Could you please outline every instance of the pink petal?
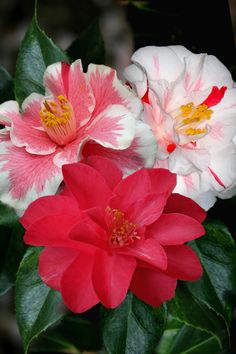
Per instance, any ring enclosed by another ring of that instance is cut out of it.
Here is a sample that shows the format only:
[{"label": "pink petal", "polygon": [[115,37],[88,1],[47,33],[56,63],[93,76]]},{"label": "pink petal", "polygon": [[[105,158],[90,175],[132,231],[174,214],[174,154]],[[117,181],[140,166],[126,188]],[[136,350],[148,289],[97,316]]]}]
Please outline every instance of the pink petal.
[{"label": "pink petal", "polygon": [[142,240],[134,242],[134,244],[128,247],[119,249],[116,251],[120,254],[129,255],[134,257],[142,261],[162,270],[165,270],[167,267],[167,259],[165,251],[161,245],[156,240],[152,239],[145,239],[147,240]]},{"label": "pink petal", "polygon": [[105,147],[116,149],[124,149],[128,147],[131,143],[134,137],[135,133],[135,120],[133,116],[130,111],[121,105],[110,105],[105,109],[98,115],[96,117],[87,128],[87,133],[90,138]]},{"label": "pink petal", "polygon": [[80,163],[74,164],[63,165],[63,174],[65,183],[67,187],[73,194],[77,200],[81,209],[86,209],[91,208],[95,206],[107,206],[107,202],[111,192],[105,180],[101,174],[90,166]]},{"label": "pink petal", "polygon": [[19,106],[17,102],[15,101],[9,101],[2,103],[0,106],[0,124],[6,126],[10,127],[11,126],[12,118],[19,117],[20,117],[19,108]]},{"label": "pink petal", "polygon": [[18,147],[25,147],[26,151],[32,154],[47,155],[55,152],[57,146],[49,137],[42,127],[39,113],[41,109],[41,103],[43,96],[36,94],[31,94],[23,103],[24,112],[21,117],[17,116],[12,118],[12,126],[11,139],[14,145]]},{"label": "pink petal", "polygon": [[96,252],[94,266],[93,270],[92,279],[96,293],[103,305],[108,308],[114,308],[118,306],[124,299],[127,293],[133,273],[136,267],[136,263],[135,258],[116,254],[109,255],[105,251],[100,250]]},{"label": "pink petal", "polygon": [[1,183],[0,188],[1,200],[17,209],[24,209],[34,200],[41,196],[55,194],[62,180],[62,175],[61,171],[53,162],[54,154],[44,156],[40,155],[33,155],[28,153],[22,148],[15,147],[9,143],[3,143],[0,144],[0,163]]},{"label": "pink petal", "polygon": [[87,81],[86,75],[83,72],[82,63],[81,65],[81,60],[77,60],[71,64],[69,71],[68,80],[68,98],[73,108],[78,128],[86,123],[87,123],[95,106],[95,102],[91,87]]},{"label": "pink petal", "polygon": [[85,157],[93,155],[106,157],[113,161],[123,172],[126,175],[136,171],[142,167],[146,167],[148,168],[153,167],[154,161],[156,157],[156,142],[154,137],[148,125],[141,122],[138,122],[136,128],[135,136],[131,144],[127,149],[121,150],[116,150],[104,147],[94,142],[90,141],[83,146],[82,155]]},{"label": "pink petal", "polygon": [[64,273],[62,277],[61,284],[61,291],[63,299],[65,303],[71,311],[77,313],[81,313],[88,310],[99,302],[99,299],[96,294],[94,290],[93,285],[91,280],[93,267],[93,256],[89,256],[85,254],[81,254],[67,269]]},{"label": "pink petal", "polygon": [[38,271],[40,276],[45,283],[50,287],[56,290],[60,290],[60,285],[61,279],[65,271],[78,256],[79,252],[73,249],[59,248],[55,248],[47,247],[41,252],[39,259],[39,264]]},{"label": "pink petal", "polygon": [[21,222],[25,229],[28,229],[33,223],[42,218],[48,216],[62,214],[66,211],[66,213],[76,216],[80,215],[80,210],[77,201],[73,198],[65,196],[59,195],[53,196],[46,196],[39,198],[31,203],[23,215],[19,220]]},{"label": "pink petal", "polygon": [[200,262],[195,252],[189,246],[183,245],[178,246],[165,246],[164,249],[167,255],[168,262],[168,266],[166,272],[170,276],[177,279],[188,281],[194,281],[198,280],[201,276],[203,272]]},{"label": "pink petal", "polygon": [[68,70],[63,70],[62,67],[69,65],[59,62],[58,62],[48,66],[44,74],[44,85],[46,88],[46,95],[51,94],[54,96],[65,95],[63,96],[67,97],[67,87],[68,77],[67,79],[68,74]]},{"label": "pink petal", "polygon": [[96,170],[103,176],[106,181],[107,185],[112,189],[119,183],[122,178],[122,173],[120,169],[111,161],[107,158],[99,156],[88,156],[88,157],[81,161],[82,162],[92,167]]},{"label": "pink petal", "polygon": [[205,220],[206,216],[206,212],[195,202],[191,199],[189,198],[176,193],[173,193],[168,199],[166,205],[164,209],[164,213],[178,213],[188,215],[195,219],[201,223]]},{"label": "pink petal", "polygon": [[124,106],[132,112],[136,116],[140,113],[141,109],[141,105],[140,101],[134,93],[125,85],[117,78],[115,70],[103,65],[99,65],[89,64],[87,73],[89,80],[95,99],[96,105],[93,113],[93,117],[99,115],[102,111],[106,110],[109,105],[120,105]]},{"label": "pink petal", "polygon": [[177,284],[177,280],[160,271],[155,271],[143,268],[138,268],[134,273],[130,287],[130,290],[141,300],[152,306],[157,307],[161,305],[162,303],[171,299],[175,296],[175,289]]},{"label": "pink petal", "polygon": [[146,236],[152,238],[156,239],[161,245],[178,245],[194,239],[204,235],[205,231],[204,227],[197,221],[191,217],[186,215],[175,213],[169,214],[164,214],[153,224],[149,226],[146,230]]},{"label": "pink petal", "polygon": [[166,198],[170,195],[175,185],[176,181],[176,176],[165,169],[140,169],[140,170],[130,175],[120,182],[115,189],[114,192],[121,197],[125,196],[125,198],[127,205],[130,205],[138,200],[145,198],[147,194],[151,194],[166,193]]}]

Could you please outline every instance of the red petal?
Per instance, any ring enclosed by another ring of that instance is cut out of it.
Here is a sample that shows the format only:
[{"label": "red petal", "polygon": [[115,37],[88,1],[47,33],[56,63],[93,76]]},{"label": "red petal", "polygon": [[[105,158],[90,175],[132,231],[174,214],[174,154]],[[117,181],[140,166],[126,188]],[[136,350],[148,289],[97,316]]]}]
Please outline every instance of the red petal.
[{"label": "red petal", "polygon": [[225,92],[227,88],[227,87],[224,86],[219,89],[218,87],[214,86],[213,85],[211,93],[209,95],[201,104],[204,104],[210,107],[217,105],[219,103],[220,103],[224,96]]},{"label": "red petal", "polygon": [[136,241],[132,246],[122,249],[116,251],[122,254],[130,255],[151,265],[160,269],[165,270],[167,267],[167,259],[166,254],[163,248],[156,240],[152,239],[146,239],[148,240],[144,240]]},{"label": "red petal", "polygon": [[192,217],[200,222],[203,222],[206,217],[206,212],[195,202],[191,199],[189,198],[176,193],[177,194],[172,194],[168,199],[166,205],[164,209],[164,213],[178,213],[187,215]]},{"label": "red petal", "polygon": [[96,254],[95,259],[92,278],[94,286],[96,292],[98,297],[105,307],[110,308],[114,308],[118,306],[124,299],[127,293],[134,271],[136,267],[136,261],[134,257],[129,257],[117,254],[109,255],[105,252],[99,249]]},{"label": "red petal", "polygon": [[119,183],[122,178],[122,173],[120,169],[112,162],[107,158],[106,158],[99,156],[88,156],[88,157],[80,161],[89,165],[99,172],[102,175],[106,181],[107,185],[112,189]]},{"label": "red petal", "polygon": [[124,198],[124,195],[127,205],[142,199],[147,196],[147,194],[156,193],[154,194],[164,193],[168,196],[170,195],[176,184],[176,175],[171,173],[166,169],[158,169],[141,169],[134,173],[130,175],[119,183],[114,192]]},{"label": "red petal", "polygon": [[182,280],[190,281],[194,281],[198,280],[201,276],[203,271],[199,260],[195,252],[189,246],[185,245],[181,245],[177,246],[165,246],[164,248],[166,252],[168,261],[168,267],[166,273],[170,276]]},{"label": "red petal", "polygon": [[161,245],[178,245],[202,236],[205,232],[204,228],[199,222],[192,218],[186,215],[176,213],[164,214],[153,224],[146,228],[146,236],[156,239]]},{"label": "red petal", "polygon": [[66,247],[77,247],[77,242],[69,239],[69,233],[78,222],[79,220],[78,216],[72,215],[61,214],[59,215],[48,216],[34,222],[28,229],[25,234],[24,238],[24,242],[31,245],[38,246],[43,246]]},{"label": "red petal", "polygon": [[72,239],[75,240],[89,244],[102,248],[107,249],[108,244],[107,239],[108,239],[107,234],[107,232],[101,227],[88,218],[81,220],[71,231],[69,236],[71,240]]},{"label": "red petal", "polygon": [[110,195],[111,191],[102,175],[97,171],[93,168],[89,166],[82,163],[75,163],[73,164],[67,164],[62,167],[64,179],[67,187],[73,194],[77,200],[79,204],[80,208],[85,209],[91,208],[95,206],[106,206],[108,199]]},{"label": "red petal", "polygon": [[61,284],[61,291],[63,299],[65,303],[72,312],[81,313],[89,309],[95,305],[99,302],[99,300],[94,290],[93,285],[91,280],[93,265],[93,256],[89,256],[82,254],[67,268],[62,277]]},{"label": "red petal", "polygon": [[75,215],[78,219],[80,212],[76,200],[66,196],[56,195],[54,196],[47,196],[39,198],[33,202],[29,205],[24,214],[19,220],[21,222],[25,229],[29,228],[34,222],[44,217],[51,215],[55,215],[67,213],[68,214]]},{"label": "red petal", "polygon": [[60,286],[61,278],[64,272],[77,257],[78,257],[79,253],[77,250],[72,249],[60,248],[56,248],[46,247],[40,254],[38,271],[40,276],[45,283],[50,287],[57,290],[60,290]]},{"label": "red petal", "polygon": [[175,294],[175,289],[177,284],[177,280],[160,271],[155,271],[143,268],[138,268],[135,272],[131,283],[130,290],[140,299],[150,305],[156,307],[160,306],[164,302],[173,298]]}]

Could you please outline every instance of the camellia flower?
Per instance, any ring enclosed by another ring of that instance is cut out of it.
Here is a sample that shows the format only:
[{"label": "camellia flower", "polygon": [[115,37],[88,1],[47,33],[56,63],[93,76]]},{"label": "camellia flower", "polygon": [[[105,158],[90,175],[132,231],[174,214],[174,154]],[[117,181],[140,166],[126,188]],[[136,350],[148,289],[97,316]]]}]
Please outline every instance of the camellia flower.
[{"label": "camellia flower", "polygon": [[[68,163],[77,162],[81,157],[82,148],[87,142],[91,141],[111,150],[127,149],[135,137],[136,145],[136,154],[140,159],[138,148],[142,149],[142,131],[145,130],[145,140],[151,133],[149,127],[142,123],[138,123],[138,119],[141,108],[141,102],[128,86],[119,81],[114,70],[106,66],[90,64],[87,73],[83,73],[81,61],[77,60],[71,65],[60,62],[50,65],[47,69],[44,76],[44,83],[46,90],[46,96],[34,93],[29,96],[22,104],[22,112],[19,112],[19,107],[16,101],[9,101],[0,105],[0,123],[6,127],[0,130],[0,200],[20,210],[24,210],[30,202],[43,195],[55,194],[62,180],[61,165]],[[136,137],[136,125],[140,126]]]},{"label": "camellia flower", "polygon": [[182,46],[157,47],[149,46],[137,50],[132,57],[133,64],[125,69],[125,75],[129,82],[136,90],[144,105],[144,120],[150,124],[158,145],[155,167],[167,168],[178,175],[175,191],[192,198],[207,210],[214,204],[217,196],[221,198],[230,198],[236,191],[236,145],[234,141],[236,132],[236,90],[230,73],[227,69],[215,56],[203,54],[194,54]]},{"label": "camellia flower", "polygon": [[171,194],[176,184],[176,176],[165,169],[141,169],[123,179],[121,171],[109,159],[93,156],[79,163],[65,165],[62,167],[65,184],[65,190],[58,195],[41,197],[29,206],[20,220],[26,230],[24,241],[32,246],[45,246],[39,258],[39,273],[43,281],[49,286],[61,292],[64,301],[70,310],[80,313],[100,302],[107,308],[114,308],[120,304],[130,289],[140,299],[153,306],[158,306],[174,296],[177,280],[196,281],[202,275],[202,269],[198,258],[192,249],[184,243],[204,235],[204,229],[201,223],[206,216],[202,208],[189,198],[176,194]]}]

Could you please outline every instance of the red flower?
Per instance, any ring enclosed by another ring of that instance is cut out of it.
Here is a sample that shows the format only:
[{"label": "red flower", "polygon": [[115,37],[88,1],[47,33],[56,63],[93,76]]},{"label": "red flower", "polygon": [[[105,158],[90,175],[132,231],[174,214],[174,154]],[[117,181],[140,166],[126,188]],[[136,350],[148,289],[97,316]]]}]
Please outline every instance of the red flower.
[{"label": "red flower", "polygon": [[205,217],[205,213],[193,200],[177,194],[171,194],[176,184],[176,176],[165,169],[142,169],[122,180],[121,171],[108,159],[97,157],[90,157],[85,162],[62,166],[66,189],[59,195],[42,197],[32,203],[20,220],[26,230],[24,239],[27,244],[38,246],[46,246],[40,255],[39,266],[39,273],[44,282],[49,286],[60,291],[66,305],[74,312],[83,312],[100,302],[109,309],[119,305],[125,297],[129,289],[140,299],[153,306],[158,306],[174,296],[177,280],[195,281],[202,275],[202,269],[199,261],[193,250],[183,243],[204,235],[204,229],[201,223]]}]

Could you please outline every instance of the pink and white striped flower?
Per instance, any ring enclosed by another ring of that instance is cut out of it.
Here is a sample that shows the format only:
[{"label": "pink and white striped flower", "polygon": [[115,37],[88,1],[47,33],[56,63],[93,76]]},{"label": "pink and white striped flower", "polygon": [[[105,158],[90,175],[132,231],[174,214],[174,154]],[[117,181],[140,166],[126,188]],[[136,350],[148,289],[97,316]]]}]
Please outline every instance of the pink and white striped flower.
[{"label": "pink and white striped flower", "polygon": [[155,167],[167,168],[172,172],[177,174],[177,185],[174,191],[192,198],[207,210],[215,203],[216,197],[229,198],[236,192],[236,107],[236,89],[229,71],[215,56],[204,54],[195,54],[181,46],[158,47],[149,46],[137,50],[132,57],[132,64],[125,69],[125,76],[129,82],[136,90],[144,105],[144,119],[150,126],[156,138],[158,146],[156,157]]},{"label": "pink and white striped flower", "polygon": [[30,202],[43,195],[55,194],[62,180],[61,165],[78,161],[81,157],[81,151],[86,142],[92,141],[106,148],[117,150],[128,149],[135,136],[136,125],[141,109],[140,101],[128,86],[124,84],[117,78],[115,70],[106,66],[90,64],[87,73],[83,72],[81,61],[77,60],[70,65],[60,62],[50,65],[47,69],[44,76],[45,96],[33,93],[23,102],[21,113],[18,104],[13,100],[0,105],[0,123],[6,127],[0,130],[0,200],[20,210],[24,210]]}]

